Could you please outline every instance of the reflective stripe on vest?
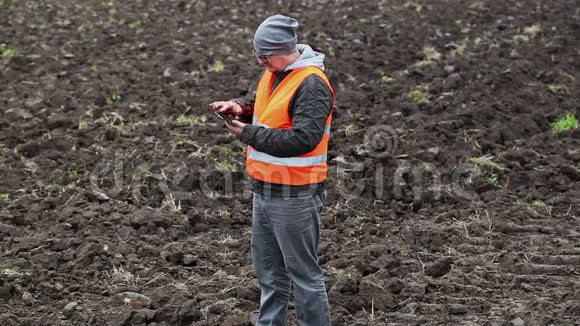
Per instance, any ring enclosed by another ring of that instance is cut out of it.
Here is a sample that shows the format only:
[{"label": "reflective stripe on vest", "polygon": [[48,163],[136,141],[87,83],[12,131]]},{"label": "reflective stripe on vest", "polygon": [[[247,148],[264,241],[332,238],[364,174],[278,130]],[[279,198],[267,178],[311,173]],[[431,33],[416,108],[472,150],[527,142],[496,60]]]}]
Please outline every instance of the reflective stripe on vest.
[{"label": "reflective stripe on vest", "polygon": [[249,158],[254,160],[272,164],[287,166],[302,167],[316,165],[320,164],[325,163],[327,159],[327,153],[321,155],[309,157],[276,157],[253,149],[249,154]]},{"label": "reflective stripe on vest", "polygon": [[[327,157],[326,153],[321,155],[308,157],[279,157],[273,156],[263,152],[258,151],[253,148],[249,154],[249,158],[259,161],[274,164],[288,166],[292,166],[301,167],[321,164],[326,162]],[[265,124],[256,121],[255,125],[267,128],[272,128]],[[330,133],[330,125],[324,129],[324,135]]]}]

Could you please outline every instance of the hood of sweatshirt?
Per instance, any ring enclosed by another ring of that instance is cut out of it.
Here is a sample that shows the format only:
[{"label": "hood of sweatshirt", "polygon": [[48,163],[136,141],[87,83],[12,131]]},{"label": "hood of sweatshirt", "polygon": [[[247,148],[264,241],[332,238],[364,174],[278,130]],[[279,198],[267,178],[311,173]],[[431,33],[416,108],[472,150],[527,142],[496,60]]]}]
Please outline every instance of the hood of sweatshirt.
[{"label": "hood of sweatshirt", "polygon": [[299,58],[291,64],[284,69],[284,71],[294,70],[300,68],[311,66],[319,67],[323,72],[325,68],[324,63],[325,55],[321,53],[314,51],[309,45],[303,44],[297,44],[297,49],[301,54]]}]

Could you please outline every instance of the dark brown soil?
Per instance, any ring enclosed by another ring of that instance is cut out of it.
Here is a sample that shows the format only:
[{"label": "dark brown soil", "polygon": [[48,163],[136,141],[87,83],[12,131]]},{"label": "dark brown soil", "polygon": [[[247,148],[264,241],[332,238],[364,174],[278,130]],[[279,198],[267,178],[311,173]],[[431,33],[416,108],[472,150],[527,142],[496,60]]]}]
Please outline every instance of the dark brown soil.
[{"label": "dark brown soil", "polygon": [[[580,7],[577,0],[537,1],[452,0],[448,1],[280,1],[277,6],[255,1],[103,1],[30,1],[0,0],[0,311],[0,325],[250,325],[251,312],[258,308],[259,292],[251,266],[250,249],[251,202],[243,172],[244,145],[225,133],[225,128],[206,111],[208,102],[240,96],[261,71],[250,51],[253,31],[264,17],[280,12],[300,18],[301,41],[327,54],[328,72],[338,94],[337,105],[342,116],[333,123],[330,158],[331,169],[320,251],[331,302],[333,325],[580,325],[580,129],[554,134],[549,124],[570,112],[580,118]],[[295,324],[292,305],[290,325]]]}]

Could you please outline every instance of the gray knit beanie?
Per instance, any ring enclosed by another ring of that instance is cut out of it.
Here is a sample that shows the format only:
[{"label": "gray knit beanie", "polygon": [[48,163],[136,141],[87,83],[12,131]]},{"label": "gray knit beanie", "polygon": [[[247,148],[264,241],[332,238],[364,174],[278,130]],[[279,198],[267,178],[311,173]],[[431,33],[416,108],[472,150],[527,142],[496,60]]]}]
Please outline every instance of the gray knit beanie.
[{"label": "gray knit beanie", "polygon": [[283,55],[292,53],[296,50],[297,38],[297,31],[299,24],[296,19],[278,14],[269,17],[260,24],[255,33],[253,42],[255,51],[259,55]]}]

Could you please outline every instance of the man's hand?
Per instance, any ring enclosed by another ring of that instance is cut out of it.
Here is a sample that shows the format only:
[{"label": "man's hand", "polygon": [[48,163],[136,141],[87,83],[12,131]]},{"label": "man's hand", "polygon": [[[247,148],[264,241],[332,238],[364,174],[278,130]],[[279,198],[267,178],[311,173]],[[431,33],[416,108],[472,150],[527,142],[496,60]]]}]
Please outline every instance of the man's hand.
[{"label": "man's hand", "polygon": [[225,124],[229,131],[235,135],[240,139],[244,128],[247,125],[237,120],[232,120],[229,122],[226,121]]},{"label": "man's hand", "polygon": [[218,101],[214,102],[209,105],[211,109],[215,111],[227,114],[233,116],[239,116],[243,113],[243,109],[239,104],[235,102],[230,100],[231,101]]}]

